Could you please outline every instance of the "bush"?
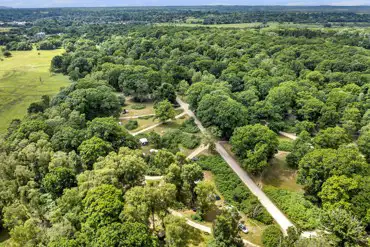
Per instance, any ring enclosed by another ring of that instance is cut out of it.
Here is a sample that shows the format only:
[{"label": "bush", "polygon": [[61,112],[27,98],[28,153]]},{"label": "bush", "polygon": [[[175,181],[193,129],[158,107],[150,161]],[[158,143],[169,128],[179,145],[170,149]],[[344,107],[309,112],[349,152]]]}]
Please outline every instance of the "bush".
[{"label": "bush", "polygon": [[200,145],[201,140],[198,136],[182,132],[183,131],[177,130],[170,130],[165,133],[162,138],[162,144],[164,148],[170,149],[175,146],[177,146],[180,144],[186,148],[188,149],[192,149]]},{"label": "bush", "polygon": [[282,151],[291,152],[293,149],[293,142],[288,140],[280,139],[279,141],[278,150]]},{"label": "bush", "polygon": [[133,130],[137,128],[138,128],[138,124],[137,120],[129,120],[127,124],[124,125],[125,128],[129,130]]},{"label": "bush", "polygon": [[262,237],[262,242],[264,247],[278,247],[282,246],[283,239],[283,235],[279,227],[275,225],[270,225],[272,226],[268,226],[263,232]]},{"label": "bush", "polygon": [[195,123],[194,118],[190,118],[190,119],[184,121],[181,126],[180,129],[185,132],[190,133],[198,133],[199,131],[199,130]]},{"label": "bush", "polygon": [[271,186],[265,186],[263,190],[268,196],[288,217],[299,227],[304,230],[312,230],[318,227],[320,223],[319,219],[321,214],[321,209],[320,209],[312,203],[306,199],[305,199],[303,194],[298,192],[288,191],[283,189],[279,189]]},{"label": "bush", "polygon": [[137,110],[141,110],[146,108],[147,107],[143,104],[135,104],[131,106],[131,109]]},{"label": "bush", "polygon": [[211,171],[215,176],[215,181],[217,189],[221,192],[227,202],[235,206],[249,217],[257,220],[263,223],[268,224],[272,224],[272,218],[258,200],[248,189],[235,173],[231,169],[223,159],[219,156],[208,156],[206,157],[202,157],[198,162],[203,169]]},{"label": "bush", "polygon": [[52,42],[48,41],[41,41],[38,45],[38,50],[53,50],[57,48]]},{"label": "bush", "polygon": [[12,56],[12,54],[7,50],[6,49],[3,53],[4,57],[8,57],[7,58]]},{"label": "bush", "polygon": [[200,145],[201,141],[200,137],[198,137],[198,136],[185,133],[182,133],[181,140],[181,145],[188,149],[193,149]]},{"label": "bush", "polygon": [[195,221],[202,222],[203,220],[202,216],[197,212],[197,213],[191,216],[191,218]]}]

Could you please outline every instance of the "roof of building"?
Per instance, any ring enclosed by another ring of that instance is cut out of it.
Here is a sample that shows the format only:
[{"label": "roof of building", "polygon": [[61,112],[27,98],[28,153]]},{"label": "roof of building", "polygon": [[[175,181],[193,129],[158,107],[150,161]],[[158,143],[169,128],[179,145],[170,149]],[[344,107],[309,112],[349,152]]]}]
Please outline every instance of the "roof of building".
[{"label": "roof of building", "polygon": [[138,140],[142,143],[147,143],[148,142],[147,138],[142,138]]}]

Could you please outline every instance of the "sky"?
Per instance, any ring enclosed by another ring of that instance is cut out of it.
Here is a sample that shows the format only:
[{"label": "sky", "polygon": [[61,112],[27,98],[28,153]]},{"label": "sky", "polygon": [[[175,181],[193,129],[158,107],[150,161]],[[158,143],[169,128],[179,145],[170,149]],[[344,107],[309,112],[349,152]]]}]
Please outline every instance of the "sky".
[{"label": "sky", "polygon": [[121,6],[163,6],[206,5],[287,5],[292,6],[296,5],[299,6],[328,5],[342,6],[365,5],[370,5],[370,0],[0,0],[0,6],[5,6],[23,8],[36,7],[34,8],[45,7],[98,7]]}]

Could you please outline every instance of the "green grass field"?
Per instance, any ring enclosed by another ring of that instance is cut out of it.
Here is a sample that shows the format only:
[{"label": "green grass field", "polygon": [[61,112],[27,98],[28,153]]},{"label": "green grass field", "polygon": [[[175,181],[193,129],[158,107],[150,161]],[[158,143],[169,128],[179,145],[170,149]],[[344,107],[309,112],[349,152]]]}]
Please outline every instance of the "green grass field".
[{"label": "green grass field", "polygon": [[271,166],[266,169],[263,173],[262,178],[262,185],[268,185],[276,187],[280,189],[283,189],[291,191],[299,192],[303,192],[302,186],[296,183],[297,171],[287,166],[286,160],[287,152],[280,152],[274,156],[270,161]]},{"label": "green grass field", "polygon": [[50,62],[54,56],[61,54],[64,50],[44,51],[39,51],[33,50],[31,51],[12,51],[12,57],[8,58],[0,57],[0,64],[0,133],[4,133],[6,130],[9,123],[16,118],[22,119],[25,115],[29,104],[39,100],[42,95],[54,96],[62,87],[69,85],[69,78],[60,74],[54,75],[49,72]]}]

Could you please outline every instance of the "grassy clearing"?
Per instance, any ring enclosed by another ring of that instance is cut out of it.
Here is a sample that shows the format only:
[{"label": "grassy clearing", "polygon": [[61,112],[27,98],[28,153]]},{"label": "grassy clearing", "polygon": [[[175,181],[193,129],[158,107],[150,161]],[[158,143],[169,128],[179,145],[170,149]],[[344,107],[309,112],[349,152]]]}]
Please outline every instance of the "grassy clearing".
[{"label": "grassy clearing", "polygon": [[[136,120],[138,123],[138,127],[135,129],[130,131],[132,132],[136,132],[144,129],[156,124],[160,123],[160,121],[153,116],[147,116],[145,117],[136,118],[130,119],[126,119],[120,120],[120,121],[124,127],[130,120]],[[168,128],[171,129],[175,129],[180,127],[180,125],[189,117],[184,117],[186,118],[177,119],[167,123],[163,123],[162,125],[152,129],[156,132],[161,135],[162,135],[166,132],[164,131]],[[177,110],[176,109],[176,114],[178,114],[183,113],[181,109]],[[156,131],[161,131],[159,132]]]},{"label": "grassy clearing", "polygon": [[12,57],[8,58],[1,58],[0,63],[0,133],[4,133],[8,125],[13,119],[18,118],[22,119],[30,103],[40,100],[41,95],[53,96],[63,87],[69,85],[69,80],[67,77],[60,74],[54,75],[49,72],[50,62],[53,57],[62,53],[64,50],[42,51],[31,50],[33,51],[12,51]]},{"label": "grassy clearing", "polygon": [[[141,118],[131,119],[132,120],[136,120],[138,123],[138,128],[130,131],[135,132],[136,132],[151,126],[160,122],[152,117],[144,117],[146,118]],[[126,120],[121,120],[123,126],[127,124],[128,123],[130,119],[125,119]]]},{"label": "grassy clearing", "polygon": [[303,192],[302,186],[296,183],[297,171],[287,166],[286,160],[287,152],[280,152],[274,156],[270,161],[271,166],[264,171],[262,175],[262,185],[268,185],[273,186],[281,189],[285,189],[290,191]]},{"label": "grassy clearing", "polygon": [[[143,115],[154,114],[154,102],[152,101],[144,102],[140,103],[136,102],[131,98],[133,97],[130,97],[126,98],[125,106],[123,108],[129,111],[127,112],[129,113],[123,114],[122,113],[121,117],[135,116]],[[138,105],[141,105],[145,108],[139,109],[133,109]]]},{"label": "grassy clearing", "polygon": [[181,125],[185,120],[189,118],[188,116],[183,116],[185,117],[179,118],[170,122],[167,122],[160,125],[152,129],[151,131],[153,131],[161,135],[162,135],[167,131],[171,129],[179,129]]},{"label": "grassy clearing", "polygon": [[243,224],[247,227],[249,231],[247,234],[240,231],[240,234],[242,238],[247,240],[253,243],[258,245],[263,246],[262,241],[262,236],[264,229],[268,226],[256,220],[254,220],[243,215],[241,221],[243,221]]}]

